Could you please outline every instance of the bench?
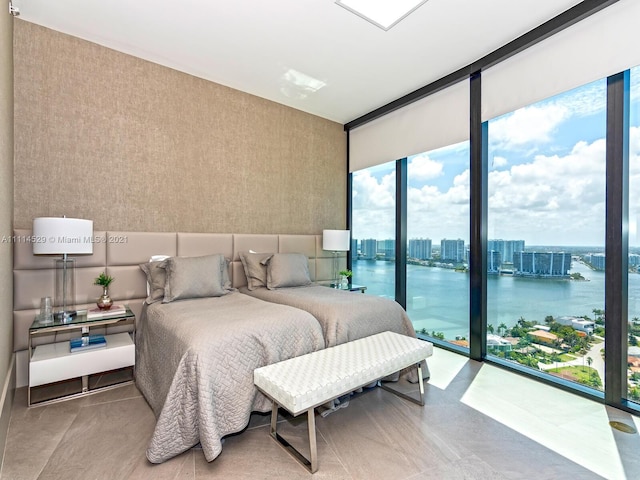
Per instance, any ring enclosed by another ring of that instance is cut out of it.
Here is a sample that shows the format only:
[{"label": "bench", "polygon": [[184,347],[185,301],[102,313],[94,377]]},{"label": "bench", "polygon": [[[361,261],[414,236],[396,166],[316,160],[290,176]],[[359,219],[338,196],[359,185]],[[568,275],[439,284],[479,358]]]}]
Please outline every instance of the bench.
[{"label": "bench", "polygon": [[[417,367],[420,395],[418,400],[379,383],[381,387],[413,402],[424,405],[424,387],[422,375],[421,362],[433,354],[433,345],[425,341],[392,332],[384,332],[259,368],[254,371],[254,384],[273,401],[270,433],[273,438],[312,473],[316,473],[318,466],[314,409],[325,403],[413,365]],[[277,433],[277,416],[279,407],[283,407],[294,416],[307,412],[307,417],[310,452],[310,461]]]}]

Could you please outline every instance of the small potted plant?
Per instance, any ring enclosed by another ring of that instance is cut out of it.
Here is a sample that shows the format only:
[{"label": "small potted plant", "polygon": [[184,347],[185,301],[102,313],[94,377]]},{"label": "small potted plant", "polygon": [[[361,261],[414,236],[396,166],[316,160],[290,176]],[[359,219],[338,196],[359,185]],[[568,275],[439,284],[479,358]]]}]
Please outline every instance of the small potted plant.
[{"label": "small potted plant", "polygon": [[111,297],[109,296],[108,287],[114,280],[113,276],[106,275],[103,271],[94,281],[94,285],[97,285],[103,287],[103,291],[102,295],[98,298],[97,302],[97,306],[102,310],[109,310],[113,304]]},{"label": "small potted plant", "polygon": [[341,287],[346,288],[347,288],[350,282],[351,282],[352,272],[351,270],[340,270],[339,273],[340,279],[340,283]]}]

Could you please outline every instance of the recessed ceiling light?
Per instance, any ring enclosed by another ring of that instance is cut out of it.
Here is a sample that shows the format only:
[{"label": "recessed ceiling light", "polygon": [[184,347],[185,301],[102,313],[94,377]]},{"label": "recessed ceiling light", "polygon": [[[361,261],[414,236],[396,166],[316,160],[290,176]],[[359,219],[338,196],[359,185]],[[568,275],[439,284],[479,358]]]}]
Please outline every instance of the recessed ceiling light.
[{"label": "recessed ceiling light", "polygon": [[428,0],[338,0],[334,2],[386,31],[388,30],[427,1]]}]

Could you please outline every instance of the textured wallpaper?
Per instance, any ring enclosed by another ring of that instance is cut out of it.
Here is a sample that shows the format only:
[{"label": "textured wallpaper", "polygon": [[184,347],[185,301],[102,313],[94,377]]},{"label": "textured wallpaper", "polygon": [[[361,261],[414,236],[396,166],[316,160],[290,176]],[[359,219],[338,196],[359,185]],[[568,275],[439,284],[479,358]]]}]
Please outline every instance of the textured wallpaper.
[{"label": "textured wallpaper", "polygon": [[[0,386],[0,400],[3,396],[2,392],[5,381],[11,365],[11,360],[13,353],[13,317],[12,312],[13,300],[12,243],[5,241],[12,232],[13,198],[13,76],[12,55],[12,30],[13,18],[5,12],[0,17],[0,239]],[[0,451],[4,451],[6,437],[9,421],[9,412],[1,410],[3,406],[0,402]],[[5,407],[10,409],[13,390],[6,391],[9,398]],[[10,382],[9,389],[15,385]]]},{"label": "textured wallpaper", "polygon": [[16,20],[14,36],[15,100],[15,170],[14,215],[16,228],[30,228],[34,216],[64,216],[92,219],[97,230],[319,234],[323,228],[344,228],[346,216],[346,137],[342,125],[26,22]]}]

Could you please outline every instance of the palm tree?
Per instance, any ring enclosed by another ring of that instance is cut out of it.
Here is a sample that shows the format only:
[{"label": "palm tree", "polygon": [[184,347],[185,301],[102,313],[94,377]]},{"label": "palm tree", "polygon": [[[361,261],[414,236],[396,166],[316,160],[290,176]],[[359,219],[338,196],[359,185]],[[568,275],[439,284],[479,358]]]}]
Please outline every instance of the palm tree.
[{"label": "palm tree", "polygon": [[494,332],[494,328],[492,324],[488,324],[487,326],[487,330],[489,334],[490,333],[493,334]]},{"label": "palm tree", "polygon": [[507,329],[507,325],[503,322],[498,327],[498,331],[500,335],[504,335],[506,333]]}]

